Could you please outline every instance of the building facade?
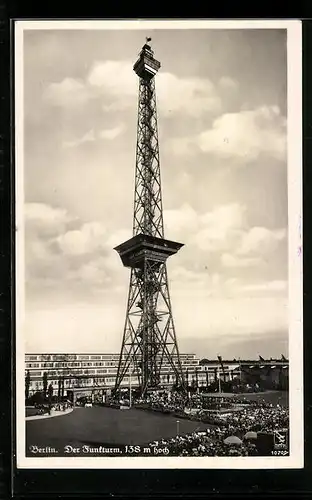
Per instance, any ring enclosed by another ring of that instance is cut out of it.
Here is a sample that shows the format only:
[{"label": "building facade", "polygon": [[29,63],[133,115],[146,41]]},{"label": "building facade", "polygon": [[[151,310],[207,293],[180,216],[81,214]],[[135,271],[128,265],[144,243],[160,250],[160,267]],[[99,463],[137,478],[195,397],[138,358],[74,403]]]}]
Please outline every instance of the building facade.
[{"label": "building facade", "polygon": [[[30,379],[29,394],[42,390],[44,373],[47,372],[48,383],[52,385],[55,395],[58,391],[60,378],[64,378],[64,391],[65,395],[71,391],[87,390],[92,388],[103,389],[113,389],[118,368],[119,354],[27,354],[25,361],[25,368],[26,374],[29,370]],[[180,354],[180,358],[184,373],[189,383],[195,383],[195,378],[199,386],[212,382],[215,378],[213,367],[204,367],[199,364],[200,361],[195,354]],[[172,386],[175,382],[175,375],[170,365],[164,361],[163,363],[160,383],[164,386]],[[130,383],[129,372],[123,381],[123,386],[128,387]],[[132,371],[131,379],[131,383],[134,388],[137,384],[137,380],[135,375]]]},{"label": "building facade", "polygon": [[[62,394],[66,396],[75,393],[76,395],[89,393],[95,390],[109,390],[114,389],[119,359],[119,354],[98,353],[66,354],[25,354],[25,375],[29,372],[30,379],[29,390],[29,395],[42,390],[44,373],[47,374],[48,384],[53,386],[53,394],[57,395],[60,390],[60,380],[62,380]],[[179,354],[186,382],[189,387],[204,388],[219,380],[223,382],[229,382],[236,379],[248,384],[254,384],[262,380],[266,387],[283,385],[287,389],[288,381],[288,360],[271,360],[251,361],[223,360],[221,364],[219,360],[201,360],[194,354]],[[164,387],[169,387],[175,384],[175,375],[170,365],[164,361],[162,369],[160,384]],[[137,378],[132,372],[130,381],[129,372],[123,381],[123,387],[137,387]]]}]

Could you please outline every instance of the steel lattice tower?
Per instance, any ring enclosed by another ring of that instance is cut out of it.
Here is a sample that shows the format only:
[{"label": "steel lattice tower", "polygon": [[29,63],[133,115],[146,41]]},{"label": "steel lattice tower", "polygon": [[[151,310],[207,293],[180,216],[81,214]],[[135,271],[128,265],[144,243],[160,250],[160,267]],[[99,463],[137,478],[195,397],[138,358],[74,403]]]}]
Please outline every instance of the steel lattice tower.
[{"label": "steel lattice tower", "polygon": [[172,313],[167,276],[166,259],[177,252],[183,244],[164,239],[164,233],[158,139],[155,82],[155,76],[161,65],[155,58],[151,46],[145,43],[133,68],[139,79],[138,122],[137,137],[133,231],[133,237],[115,248],[121,258],[123,265],[131,269],[131,273],[124,331],[115,386],[115,392],[119,388],[125,376],[130,376],[137,380],[142,396],[149,390],[157,388],[161,383],[161,374],[164,363],[175,376],[174,383],[185,391],[184,378],[178,348]]}]

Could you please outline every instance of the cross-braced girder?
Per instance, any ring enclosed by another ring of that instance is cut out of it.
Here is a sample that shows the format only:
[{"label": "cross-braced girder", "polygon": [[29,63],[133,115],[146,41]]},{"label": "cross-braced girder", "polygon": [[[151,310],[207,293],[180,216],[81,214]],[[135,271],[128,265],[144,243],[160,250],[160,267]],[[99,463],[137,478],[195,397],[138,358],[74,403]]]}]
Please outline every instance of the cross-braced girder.
[{"label": "cross-braced girder", "polygon": [[164,236],[160,172],[157,120],[156,104],[155,85],[154,79],[147,81],[140,79],[139,88],[138,122],[137,137],[136,162],[135,191],[133,230],[134,235],[141,233],[160,237]]},{"label": "cross-braced girder", "polygon": [[143,269],[131,269],[130,283],[123,343],[116,382],[116,386],[119,387],[124,377],[130,373],[134,380],[136,378],[143,394],[149,388],[154,388],[160,385],[162,381],[168,381],[161,378],[165,376],[162,369],[165,364],[169,372],[175,373],[175,383],[180,386],[184,385],[183,375],[179,357],[177,342],[171,308],[166,264],[159,264],[146,259]]},{"label": "cross-braced girder", "polygon": [[[127,253],[127,259],[123,256],[125,265],[131,267],[131,271],[126,316],[122,345],[116,379],[115,390],[120,387],[125,377],[131,377],[140,389],[142,395],[149,389],[159,387],[164,382],[167,386],[169,374],[174,374],[174,383],[185,389],[184,378],[180,360],[171,306],[166,265],[166,258],[183,245],[164,239],[164,233],[157,121],[155,82],[148,72],[151,66],[157,69],[160,65],[153,57],[149,46],[144,46],[134,69],[140,77],[139,88],[138,116],[134,206],[133,229],[133,236],[144,235],[152,238],[152,249],[150,240],[146,242],[129,240],[116,249],[121,253]],[[145,69],[146,60],[148,64]]]}]

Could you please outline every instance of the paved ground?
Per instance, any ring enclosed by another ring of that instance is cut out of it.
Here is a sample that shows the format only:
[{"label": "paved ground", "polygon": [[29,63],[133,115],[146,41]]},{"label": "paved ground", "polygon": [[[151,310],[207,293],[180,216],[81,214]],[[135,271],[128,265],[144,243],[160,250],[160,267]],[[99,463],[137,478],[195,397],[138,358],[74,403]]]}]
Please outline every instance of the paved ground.
[{"label": "paved ground", "polygon": [[[46,447],[55,448],[59,456],[69,456],[63,451],[66,444],[79,449],[84,445],[95,447],[119,447],[123,449],[125,445],[139,445],[143,446],[154,440],[173,437],[177,434],[177,418],[170,415],[134,409],[122,410],[102,407],[82,408],[77,407],[72,413],[55,418],[26,421],[26,456],[35,456],[30,446],[35,446],[47,449],[40,452],[40,456],[51,456],[50,450]],[[258,394],[248,394],[249,399],[265,399],[275,404],[287,405],[287,394],[280,392]],[[179,433],[184,434],[197,430],[205,430],[208,425],[199,422],[179,419]],[[95,456],[96,454],[91,453],[87,456]]]},{"label": "paved ground", "polygon": [[[77,408],[71,413],[58,418],[26,421],[26,444],[27,456],[35,456],[30,450],[32,445],[42,448],[51,447],[58,451],[58,456],[69,456],[64,453],[64,446],[70,445],[76,448],[86,445],[93,447],[106,446],[104,447],[131,445],[146,445],[149,441],[176,436],[177,430],[177,418],[162,414],[133,409],[123,410],[101,407],[94,407],[90,408]],[[197,422],[179,419],[179,433],[183,434],[197,430],[205,430],[207,425]],[[46,453],[40,453],[40,456],[51,456],[49,449]],[[87,456],[95,456],[91,454]]]}]

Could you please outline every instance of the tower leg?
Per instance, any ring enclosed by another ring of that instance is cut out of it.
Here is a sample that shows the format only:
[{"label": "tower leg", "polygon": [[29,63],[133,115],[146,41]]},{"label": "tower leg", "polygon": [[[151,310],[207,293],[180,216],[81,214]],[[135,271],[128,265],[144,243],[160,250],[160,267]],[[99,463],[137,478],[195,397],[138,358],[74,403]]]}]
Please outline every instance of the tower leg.
[{"label": "tower leg", "polygon": [[116,380],[115,391],[118,390],[124,377],[131,374],[132,380],[136,380],[142,395],[150,388],[156,388],[160,386],[162,373],[173,372],[176,382],[182,389],[186,389],[179,354],[170,301],[166,264],[161,264],[145,259],[143,270],[132,269],[131,274],[125,326],[124,330],[122,346]]}]

